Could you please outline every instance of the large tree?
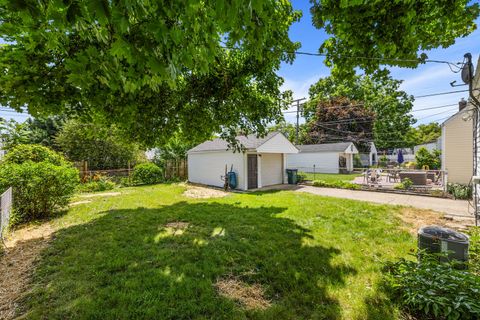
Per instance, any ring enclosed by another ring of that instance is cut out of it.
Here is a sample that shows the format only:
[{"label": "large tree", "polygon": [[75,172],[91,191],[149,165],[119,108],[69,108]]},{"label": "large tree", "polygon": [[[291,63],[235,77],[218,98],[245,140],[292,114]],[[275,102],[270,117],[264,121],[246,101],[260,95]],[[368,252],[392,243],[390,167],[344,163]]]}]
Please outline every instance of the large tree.
[{"label": "large tree", "polygon": [[317,100],[315,107],[315,113],[310,119],[307,124],[307,134],[304,140],[305,144],[313,144],[339,142],[354,142],[359,146],[365,146],[367,142],[372,140],[374,123],[375,117],[375,113],[366,108],[362,104],[345,97],[338,97],[326,100]]},{"label": "large tree", "polygon": [[281,108],[288,104],[289,95],[278,90],[283,80],[275,74],[282,61],[292,62],[298,44],[291,42],[288,36],[289,26],[300,16],[287,0],[261,0],[246,2],[239,0],[200,1],[196,0],[171,1],[163,0],[131,1],[127,0],[111,1],[100,0],[78,1],[1,1],[0,6],[0,35],[8,44],[3,46],[0,58],[0,104],[18,109],[25,107],[35,116],[72,110],[78,113],[114,123],[126,133],[151,145],[159,140],[168,141],[169,137],[180,128],[191,135],[209,136],[213,132],[222,132],[231,136],[238,130],[264,132],[267,123],[278,119]]},{"label": "large tree", "polygon": [[[335,103],[339,99],[346,98],[353,105],[358,105],[357,109],[352,110],[350,114],[342,114],[344,108],[331,109],[336,111],[339,119],[346,120],[348,115],[352,121],[371,121],[371,134],[362,138],[372,140],[380,148],[400,147],[406,145],[405,137],[415,120],[410,113],[413,105],[413,97],[399,89],[401,81],[395,80],[387,76],[375,77],[356,75],[352,77],[342,78],[335,76],[323,78],[309,88],[310,102],[306,105],[304,110],[307,121],[319,122],[319,109],[326,103]],[[365,119],[361,112],[372,113],[373,117]],[[329,134],[334,136],[334,131]],[[330,121],[335,120],[333,116]],[[320,127],[316,126],[312,130]],[[364,111],[360,111],[363,107]]]},{"label": "large tree", "polygon": [[475,20],[480,12],[480,7],[478,1],[464,0],[451,0],[447,1],[429,0],[416,1],[412,0],[387,1],[381,0],[355,1],[320,0],[310,0],[312,4],[311,10],[313,26],[324,29],[330,37],[320,46],[320,52],[326,54],[326,65],[335,67],[334,71],[344,74],[354,74],[354,68],[358,67],[364,70],[367,74],[375,73],[384,65],[407,67],[415,67],[429,57],[425,51],[440,47],[444,48],[454,44],[456,38],[466,36],[476,29]]},{"label": "large tree", "polygon": [[417,145],[428,143],[437,140],[441,135],[441,126],[436,122],[425,124],[421,124],[414,128],[412,127],[409,131],[406,138],[410,147]]},{"label": "large tree", "polygon": [[100,123],[85,123],[77,119],[70,119],[64,125],[56,137],[55,141],[59,148],[67,157],[70,161],[87,161],[89,169],[94,170],[108,169],[127,168],[129,164],[133,166],[137,160],[144,158],[144,153],[137,143],[126,140],[115,126],[106,126]]}]

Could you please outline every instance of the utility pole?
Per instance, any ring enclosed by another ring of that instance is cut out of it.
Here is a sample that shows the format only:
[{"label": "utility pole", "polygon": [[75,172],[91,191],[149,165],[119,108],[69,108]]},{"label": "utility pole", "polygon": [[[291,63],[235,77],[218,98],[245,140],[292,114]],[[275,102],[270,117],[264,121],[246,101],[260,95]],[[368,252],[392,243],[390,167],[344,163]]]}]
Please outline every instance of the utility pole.
[{"label": "utility pole", "polygon": [[479,89],[477,88],[473,88],[474,80],[478,82],[478,79],[474,79],[474,69],[472,61],[472,56],[469,52],[464,55],[466,62],[462,70],[462,80],[469,85],[469,93],[470,103],[474,106],[473,113],[473,176],[472,180],[473,182],[473,197],[475,216],[475,224],[478,226],[480,222],[480,200],[479,196],[480,186],[480,172],[479,161],[478,146],[480,141],[479,130],[480,100],[473,94],[474,89]]},{"label": "utility pole", "polygon": [[301,111],[300,109],[303,104],[304,103],[300,104],[300,101],[302,101],[306,99],[307,98],[302,98],[294,100],[293,99],[293,103],[296,103],[296,133],[295,144],[298,145],[299,135],[299,115]]}]

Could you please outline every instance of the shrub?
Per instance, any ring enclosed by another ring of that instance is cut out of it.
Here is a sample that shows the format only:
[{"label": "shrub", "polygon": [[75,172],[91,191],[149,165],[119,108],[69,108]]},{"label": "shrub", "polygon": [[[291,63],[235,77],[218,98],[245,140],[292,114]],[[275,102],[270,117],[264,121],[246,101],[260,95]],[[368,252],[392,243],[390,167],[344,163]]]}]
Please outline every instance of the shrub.
[{"label": "shrub", "polygon": [[353,158],[354,169],[355,168],[362,168],[363,166],[362,162],[361,161],[361,157],[357,154],[355,154]]},{"label": "shrub", "polygon": [[455,184],[449,183],[447,186],[447,193],[451,194],[455,199],[461,199],[465,200],[472,199],[472,187],[468,185],[459,184]]},{"label": "shrub", "polygon": [[135,184],[153,184],[161,182],[163,179],[162,170],[158,166],[153,163],[143,163],[136,166],[135,167],[132,174],[132,179]]},{"label": "shrub", "polygon": [[305,181],[307,177],[308,176],[304,173],[297,173],[297,182],[300,183]]},{"label": "shrub", "polygon": [[3,161],[4,164],[19,164],[23,163],[27,161],[38,162],[43,162],[45,161],[57,165],[67,164],[62,155],[44,146],[32,144],[22,144],[14,147],[4,156]]},{"label": "shrub", "polygon": [[430,152],[424,147],[423,147],[419,149],[415,155],[416,162],[418,168],[422,168],[426,167],[429,169],[439,169],[441,164],[441,162],[440,158],[441,152],[440,151],[435,149],[431,152]]},{"label": "shrub", "polygon": [[437,256],[428,257],[422,254],[422,263],[402,259],[397,262],[388,264],[384,271],[384,281],[385,287],[393,299],[400,303],[400,305],[417,318],[423,315],[431,319],[480,319],[480,307],[478,300],[480,293],[480,277],[466,270],[460,270],[455,267],[458,262],[448,262],[440,263]]},{"label": "shrub", "polygon": [[57,165],[45,161],[36,163],[31,161],[28,161],[21,164],[3,164],[0,168],[0,188],[3,190],[11,186],[13,189],[14,209],[11,218],[11,222],[13,225],[22,223],[51,216],[55,211],[64,207],[68,204],[70,198],[73,194],[79,181],[79,175],[78,170],[67,164]]},{"label": "shrub", "polygon": [[329,182],[322,180],[315,180],[313,183],[314,186],[319,187],[338,188],[344,189],[357,190],[361,188],[361,186],[347,181],[341,181]]},{"label": "shrub", "polygon": [[413,185],[413,184],[412,180],[408,178],[404,178],[403,181],[394,185],[394,189],[401,190],[406,190],[410,189]]},{"label": "shrub", "polygon": [[386,167],[388,163],[388,157],[386,155],[382,155],[379,159],[379,166],[382,167]]},{"label": "shrub", "polygon": [[85,181],[85,182],[78,186],[77,191],[82,192],[93,192],[110,190],[114,189],[116,185],[109,177],[102,175],[95,175],[91,177],[88,177]]},{"label": "shrub", "polygon": [[475,273],[480,276],[480,227],[473,227],[467,231],[468,234],[470,238],[469,257],[469,267],[472,272]]}]

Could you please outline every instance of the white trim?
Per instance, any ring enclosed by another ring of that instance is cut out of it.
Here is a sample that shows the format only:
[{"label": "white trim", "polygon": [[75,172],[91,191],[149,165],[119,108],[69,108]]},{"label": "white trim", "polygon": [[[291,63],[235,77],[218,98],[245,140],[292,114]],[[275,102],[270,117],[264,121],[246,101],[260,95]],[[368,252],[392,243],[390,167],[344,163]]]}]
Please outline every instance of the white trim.
[{"label": "white trim", "polygon": [[262,186],[262,169],[261,171],[262,165],[262,156],[261,154],[257,154],[257,188],[261,188]]}]

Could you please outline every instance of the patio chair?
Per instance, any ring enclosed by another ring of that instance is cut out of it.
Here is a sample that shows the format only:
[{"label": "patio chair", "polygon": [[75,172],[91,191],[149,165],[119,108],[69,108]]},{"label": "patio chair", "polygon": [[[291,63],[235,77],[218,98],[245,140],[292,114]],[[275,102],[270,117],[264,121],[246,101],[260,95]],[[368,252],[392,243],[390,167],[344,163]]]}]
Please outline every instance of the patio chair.
[{"label": "patio chair", "polygon": [[387,175],[388,182],[391,182],[393,179],[393,182],[397,182],[400,179],[399,174],[399,170],[392,169],[394,170],[388,170],[388,177]]}]

